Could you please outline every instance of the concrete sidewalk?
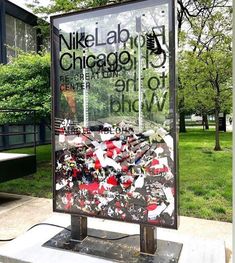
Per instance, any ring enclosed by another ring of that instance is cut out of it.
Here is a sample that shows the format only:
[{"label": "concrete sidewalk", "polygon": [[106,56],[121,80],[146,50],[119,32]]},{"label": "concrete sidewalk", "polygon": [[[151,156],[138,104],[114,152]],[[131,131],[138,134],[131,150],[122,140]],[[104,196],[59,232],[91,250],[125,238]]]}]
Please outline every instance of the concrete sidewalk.
[{"label": "concrete sidewalk", "polygon": [[[33,225],[41,222],[51,217],[55,217],[61,219],[61,224],[66,219],[66,223],[69,223],[69,215],[63,215],[52,212],[52,200],[43,198],[39,198],[15,195],[0,193],[0,239],[6,239],[16,237],[24,233]],[[159,228],[157,233],[160,233],[160,237],[164,233],[165,236],[179,235],[190,238],[198,238],[204,240],[220,240],[225,242],[227,262],[228,263],[232,262],[231,258],[232,248],[232,224],[230,223],[207,220],[180,216],[180,226],[178,230],[163,230]],[[0,242],[0,246],[5,244],[10,242]]]},{"label": "concrete sidewalk", "polygon": [[[0,193],[0,239],[8,239],[16,237],[22,234],[26,231],[33,225],[41,222],[45,220],[52,215],[52,200],[50,199],[31,197],[27,196],[3,193]],[[0,245],[2,245],[7,242],[0,242]]]}]

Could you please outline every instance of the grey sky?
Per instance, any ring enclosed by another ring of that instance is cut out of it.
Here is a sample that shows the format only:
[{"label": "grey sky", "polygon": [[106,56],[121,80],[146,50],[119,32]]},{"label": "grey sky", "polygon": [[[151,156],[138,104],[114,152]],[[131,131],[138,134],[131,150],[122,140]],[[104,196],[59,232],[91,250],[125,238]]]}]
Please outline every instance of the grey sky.
[{"label": "grey sky", "polygon": [[[32,12],[26,5],[26,4],[31,3],[34,1],[32,0],[8,0],[13,3],[14,3],[14,4],[19,6],[27,10],[32,13]],[[46,5],[44,6],[48,5],[49,0],[39,0],[39,1],[41,5]]]}]

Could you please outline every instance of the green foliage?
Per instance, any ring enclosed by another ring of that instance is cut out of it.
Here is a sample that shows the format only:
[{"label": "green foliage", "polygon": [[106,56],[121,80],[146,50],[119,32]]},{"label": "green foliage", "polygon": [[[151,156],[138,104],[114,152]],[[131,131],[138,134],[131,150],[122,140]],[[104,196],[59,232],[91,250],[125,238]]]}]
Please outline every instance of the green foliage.
[{"label": "green foliage", "polygon": [[[14,58],[12,62],[6,65],[0,65],[0,108],[5,109],[32,109],[36,110],[36,116],[38,123],[40,119],[48,120],[50,117],[51,105],[50,82],[50,61],[49,54],[42,55],[33,53],[22,53],[16,58]],[[16,118],[10,117],[5,114],[1,114],[0,117],[1,122],[7,121],[8,123],[17,122],[24,120],[25,116],[24,114],[15,115]]]},{"label": "green foliage", "polygon": [[[179,45],[179,108],[181,115],[188,113],[199,113],[205,115],[217,112],[216,115],[218,118],[218,111],[223,111],[230,112],[231,98],[229,92],[224,92],[231,84],[231,73],[228,69],[231,62],[231,1],[227,0],[202,0],[198,1],[184,0],[178,0],[178,25],[179,33],[178,37]],[[183,124],[181,117],[179,123]],[[228,78],[224,81],[224,76]],[[221,95],[219,92],[223,90]]]},{"label": "green foliage", "polygon": [[180,159],[180,214],[186,216],[191,216],[200,218],[217,220],[231,222],[232,220],[232,133],[220,133],[221,142],[224,147],[224,151],[217,152],[213,151],[215,131],[205,131],[195,128],[185,133],[180,134],[180,149],[179,153]]},{"label": "green foliage", "polygon": [[[232,57],[230,52],[215,50],[211,50],[207,52],[203,52],[199,58],[194,52],[185,51],[182,59],[179,64],[180,79],[181,83],[184,87],[182,91],[184,98],[185,111],[201,114],[214,114],[217,106],[219,111],[229,113],[232,106],[232,100],[231,77],[232,73],[231,71]],[[219,95],[219,105],[215,103],[218,97]]]},{"label": "green foliage", "polygon": [[222,112],[230,113],[232,104],[232,80],[232,73],[231,69],[232,65],[231,38],[231,8],[227,7],[228,1],[226,0],[216,1],[200,2],[204,7],[198,11],[197,15],[188,16],[189,28],[186,39],[182,34],[179,38],[187,45],[187,49],[181,45],[181,59],[179,64],[180,86],[180,100],[181,111],[190,111],[202,114],[203,117],[209,114],[214,114],[216,127],[215,142],[215,146],[214,150],[221,150],[220,144],[219,123],[219,113]]},{"label": "green foliage", "polygon": [[[231,108],[231,78],[232,74],[231,67],[232,63],[231,40],[231,18],[230,9],[227,7],[221,7],[227,3],[225,0],[220,3],[220,8],[216,6],[218,5],[217,1],[200,1],[197,3],[201,8],[201,13],[197,16],[190,16],[190,26],[187,32],[181,30],[180,39],[179,72],[181,88],[180,91],[180,98],[184,97],[184,103],[185,111],[189,111],[197,113],[201,113],[210,114],[215,112],[215,106],[218,110],[230,112]],[[188,48],[184,48],[186,44]],[[216,99],[218,103],[215,105]]]},{"label": "green foliage", "polygon": [[32,9],[34,14],[39,15],[37,28],[39,29],[43,38],[43,42],[47,49],[48,42],[50,41],[50,34],[49,23],[47,22],[50,15],[53,15],[67,13],[71,12],[76,11],[103,6],[107,5],[108,4],[125,2],[127,0],[85,0],[87,1],[79,0],[49,0],[47,6],[43,5],[41,5],[39,0],[34,0],[34,2],[26,5],[31,9]]},{"label": "green foliage", "polygon": [[63,13],[81,10],[82,9],[92,8],[100,6],[103,6],[107,4],[114,3],[120,3],[126,1],[124,0],[85,0],[87,1],[79,0],[72,0],[74,1],[68,0],[50,0],[48,5],[46,6],[40,5],[40,1],[35,1],[34,4],[28,4],[28,7],[32,8],[35,14],[42,14],[47,15],[54,14]]}]

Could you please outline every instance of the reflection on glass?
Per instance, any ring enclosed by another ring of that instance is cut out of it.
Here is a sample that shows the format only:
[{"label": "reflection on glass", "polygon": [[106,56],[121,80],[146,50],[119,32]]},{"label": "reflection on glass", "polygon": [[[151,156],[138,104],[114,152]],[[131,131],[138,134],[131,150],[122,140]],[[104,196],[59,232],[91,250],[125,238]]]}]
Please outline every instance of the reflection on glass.
[{"label": "reflection on glass", "polygon": [[36,51],[36,30],[33,26],[29,25],[18,19],[9,15],[6,15],[6,36],[7,54],[8,62],[13,56],[14,58],[17,54],[18,50],[28,51]]}]

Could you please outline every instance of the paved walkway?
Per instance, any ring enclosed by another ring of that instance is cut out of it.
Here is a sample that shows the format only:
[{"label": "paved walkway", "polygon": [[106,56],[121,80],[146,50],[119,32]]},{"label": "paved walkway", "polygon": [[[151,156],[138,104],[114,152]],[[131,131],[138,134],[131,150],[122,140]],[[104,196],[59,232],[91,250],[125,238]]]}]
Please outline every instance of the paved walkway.
[{"label": "paved walkway", "polygon": [[[226,123],[226,132],[232,132],[233,130],[233,125],[231,125],[228,123]],[[186,124],[186,130],[189,129],[202,129],[202,125],[198,126],[187,126],[187,122]],[[214,125],[210,125],[209,128],[209,130],[215,129],[215,126]]]},{"label": "paved walkway", "polygon": [[[38,198],[26,196],[8,194],[4,193],[0,193],[0,239],[8,239],[16,237],[28,230],[32,225],[39,223],[45,220],[52,215],[52,200],[43,198]],[[0,245],[2,245],[6,242],[0,242]]]},{"label": "paved walkway", "polygon": [[[0,239],[6,239],[16,237],[22,234],[26,231],[33,225],[44,221],[50,217],[56,216],[63,219],[63,215],[52,212],[52,200],[43,198],[39,198],[15,195],[0,193]],[[227,263],[232,262],[231,258],[232,244],[232,224],[230,223],[207,220],[180,216],[180,226],[178,230],[168,230],[170,235],[172,233],[179,235],[205,239],[221,240],[225,240]],[[0,242],[0,246],[5,244],[10,242]],[[161,235],[162,229],[158,229]]]}]

